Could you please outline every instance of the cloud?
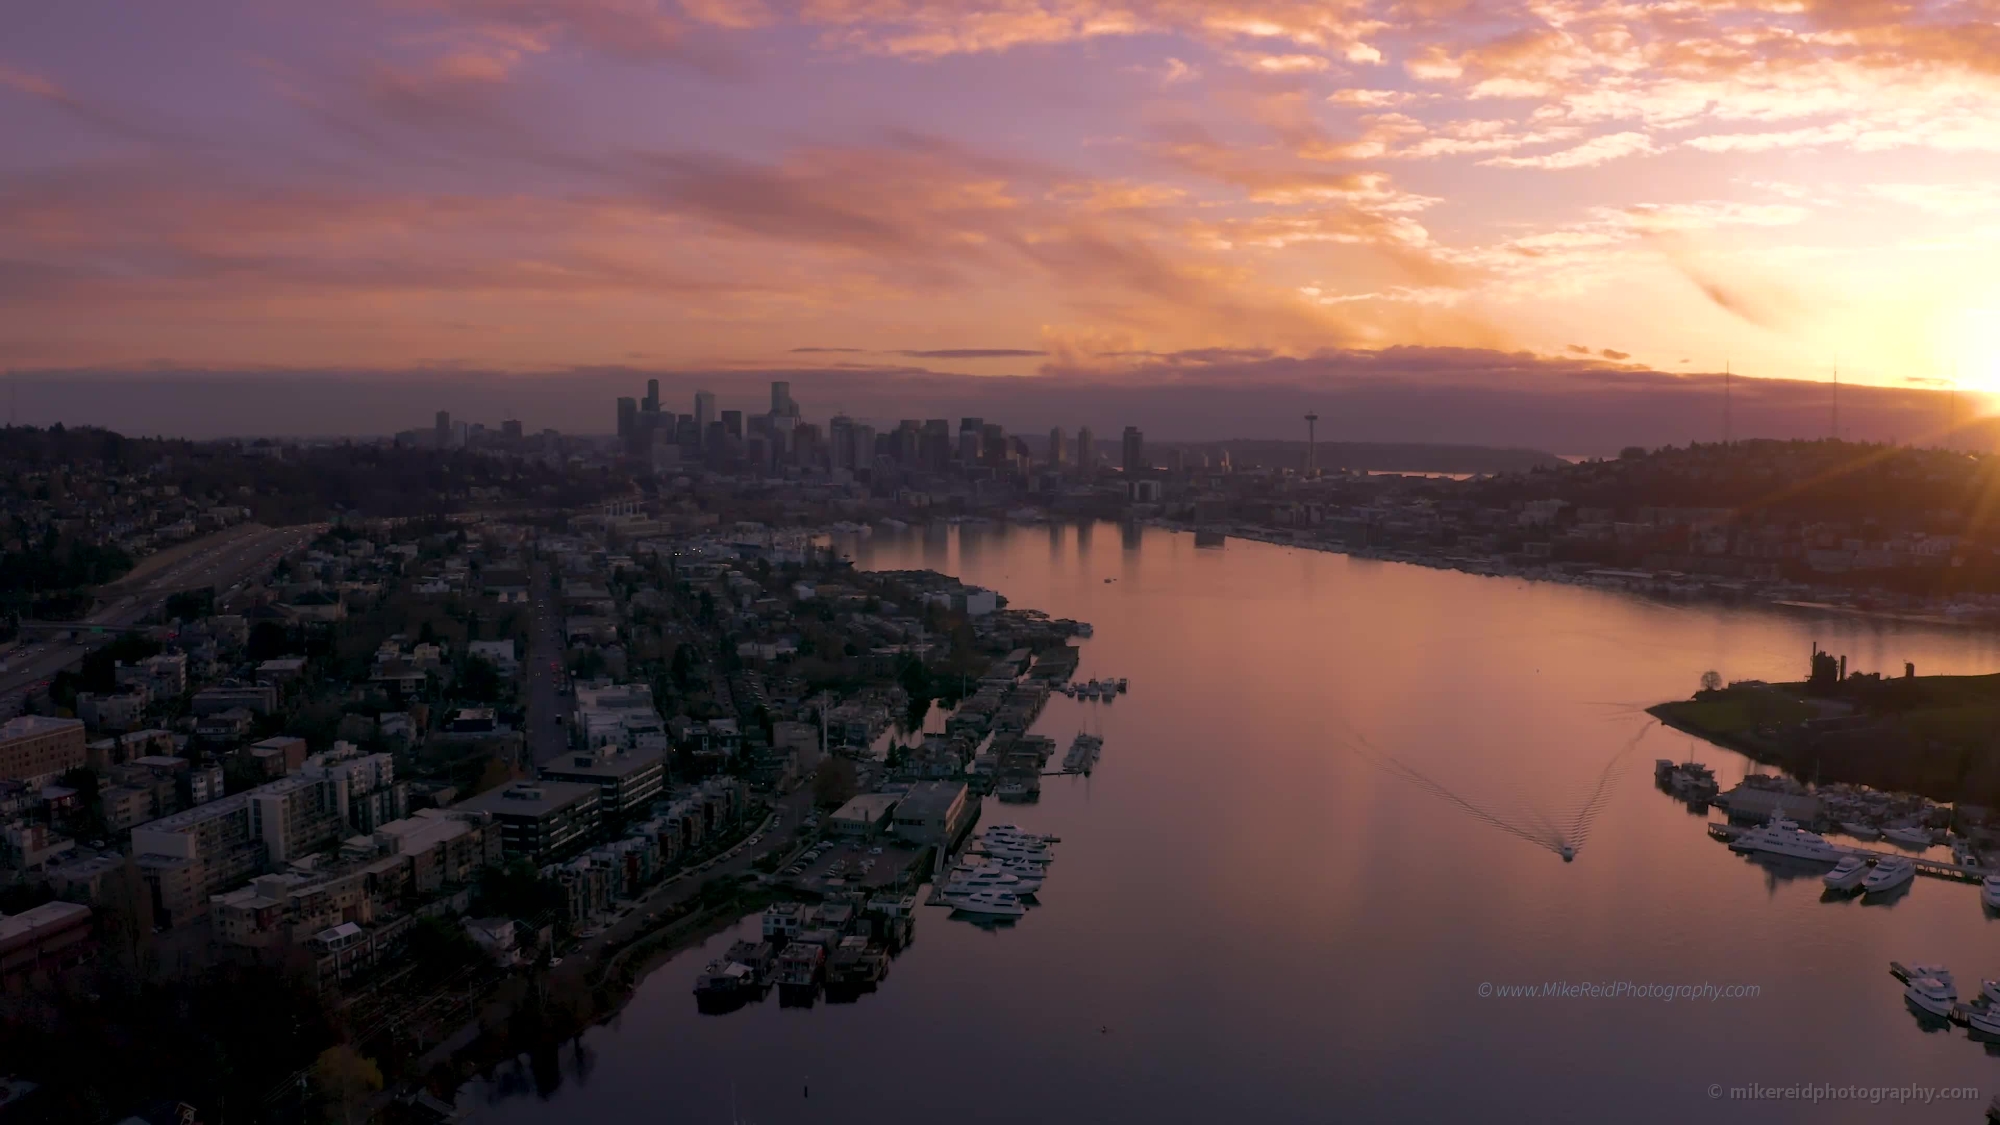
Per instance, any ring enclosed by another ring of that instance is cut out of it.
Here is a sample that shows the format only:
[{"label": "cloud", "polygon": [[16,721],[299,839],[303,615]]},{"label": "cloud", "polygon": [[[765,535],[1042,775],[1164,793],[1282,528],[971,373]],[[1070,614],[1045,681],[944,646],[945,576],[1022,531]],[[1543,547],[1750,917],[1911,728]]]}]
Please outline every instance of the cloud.
[{"label": "cloud", "polygon": [[843,347],[796,347],[788,350],[792,354],[816,354],[831,353],[854,354],[863,353],[867,349]]},{"label": "cloud", "polygon": [[1480,162],[1487,165],[1500,167],[1560,170],[1591,167],[1629,156],[1658,152],[1648,134],[1637,132],[1621,132],[1595,137],[1571,148],[1544,155],[1495,157]]},{"label": "cloud", "polygon": [[1601,350],[1599,353],[1602,357],[1616,361],[1622,361],[1631,358],[1631,354],[1627,352],[1607,348]]},{"label": "cloud", "polygon": [[938,359],[982,359],[1038,357],[1046,355],[1046,351],[1025,349],[987,348],[961,348],[957,349],[901,350],[889,353],[909,358]]},{"label": "cloud", "polygon": [[1582,355],[1587,355],[1591,354],[1592,349],[1582,345],[1572,344],[1566,346],[1566,350],[1569,352]]}]

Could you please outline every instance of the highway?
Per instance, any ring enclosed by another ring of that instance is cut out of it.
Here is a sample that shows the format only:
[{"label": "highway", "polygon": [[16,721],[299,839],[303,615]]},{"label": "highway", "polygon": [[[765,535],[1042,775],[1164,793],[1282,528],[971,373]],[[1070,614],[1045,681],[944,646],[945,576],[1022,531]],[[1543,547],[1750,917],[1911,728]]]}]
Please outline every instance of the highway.
[{"label": "highway", "polygon": [[28,640],[0,656],[0,719],[18,714],[27,695],[50,680],[58,672],[80,661],[92,648],[161,608],[170,594],[209,585],[224,597],[253,574],[268,571],[281,557],[304,546],[326,529],[324,524],[284,528],[249,527],[142,577],[108,585],[99,591],[99,604],[87,618],[74,624],[74,640]]}]

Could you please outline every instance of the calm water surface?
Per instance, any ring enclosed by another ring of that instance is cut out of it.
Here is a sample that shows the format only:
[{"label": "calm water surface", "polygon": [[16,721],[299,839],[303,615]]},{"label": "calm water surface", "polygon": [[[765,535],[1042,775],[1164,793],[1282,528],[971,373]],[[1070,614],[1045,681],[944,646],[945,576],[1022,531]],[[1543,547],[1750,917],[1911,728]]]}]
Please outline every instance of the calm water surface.
[{"label": "calm water surface", "polygon": [[[1691,692],[1708,668],[1733,679],[1802,677],[1813,640],[1865,670],[1965,673],[2000,669],[2000,643],[1977,632],[1696,607],[1239,542],[1198,550],[1186,534],[1099,526],[934,528],[858,541],[851,550],[865,569],[931,567],[1001,591],[1015,604],[1094,623],[1079,676],[1128,676],[1132,690],[1111,707],[1054,698],[1036,729],[1061,742],[1085,726],[1107,738],[1095,777],[1047,780],[1038,806],[989,806],[987,816],[1063,836],[1041,906],[1015,927],[990,933],[929,908],[882,989],[855,1004],[784,1010],[774,998],[724,1017],[699,1016],[690,990],[700,966],[734,939],[726,933],[658,969],[619,1018],[565,1052],[559,1081],[506,1073],[463,1094],[485,1122],[621,1121],[728,1122],[732,1096],[746,1121],[1162,1122],[1499,1121],[1978,1122],[1985,1100],[1921,1105],[1730,1101],[1730,1085],[1973,1086],[2000,1093],[2000,1060],[1965,1035],[1921,1028],[1885,968],[1890,959],[1946,962],[1969,996],[1981,975],[2000,976],[2000,927],[1983,916],[1975,888],[1923,879],[1894,903],[1824,902],[1816,870],[1775,871],[1733,855],[1650,782],[1653,759],[1695,753],[1731,785],[1748,763],[1647,723],[1640,707]],[[1714,1001],[1480,998],[1480,986],[1553,982],[1757,985],[1758,997]],[[1582,842],[1574,864],[1530,840],[1554,829]]]}]

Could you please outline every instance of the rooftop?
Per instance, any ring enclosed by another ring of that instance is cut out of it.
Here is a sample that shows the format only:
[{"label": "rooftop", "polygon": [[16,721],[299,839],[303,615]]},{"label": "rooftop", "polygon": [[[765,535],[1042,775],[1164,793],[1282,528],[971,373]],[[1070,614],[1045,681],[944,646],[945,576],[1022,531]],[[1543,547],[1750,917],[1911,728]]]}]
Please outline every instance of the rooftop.
[{"label": "rooftop", "polygon": [[619,780],[661,765],[666,757],[662,750],[633,749],[610,754],[584,752],[563,755],[545,764],[542,768],[544,776],[600,778],[606,780]]},{"label": "rooftop", "polygon": [[594,801],[600,789],[595,785],[554,781],[544,781],[535,783],[518,783],[492,790],[461,802],[456,808],[468,811],[482,811],[504,816],[541,816],[583,801]]},{"label": "rooftop", "polygon": [[13,916],[0,916],[0,945],[40,929],[71,922],[80,918],[87,919],[91,916],[91,908],[78,904],[58,901],[44,904]]},{"label": "rooftop", "polygon": [[0,725],[0,739],[10,739],[42,735],[68,729],[81,730],[85,724],[80,720],[34,715],[21,715]]}]

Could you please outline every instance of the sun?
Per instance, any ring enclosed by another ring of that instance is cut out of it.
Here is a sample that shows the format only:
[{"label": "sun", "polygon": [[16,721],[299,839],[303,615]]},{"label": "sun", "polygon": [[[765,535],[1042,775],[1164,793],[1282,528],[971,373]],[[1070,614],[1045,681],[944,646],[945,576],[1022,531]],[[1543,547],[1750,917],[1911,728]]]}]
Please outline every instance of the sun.
[{"label": "sun", "polygon": [[2000,393],[2000,297],[1994,297],[1978,305],[1965,308],[1957,317],[1944,347],[1940,349],[1952,368],[1950,375],[1955,385],[1966,390],[1989,393]]}]

